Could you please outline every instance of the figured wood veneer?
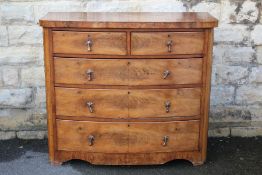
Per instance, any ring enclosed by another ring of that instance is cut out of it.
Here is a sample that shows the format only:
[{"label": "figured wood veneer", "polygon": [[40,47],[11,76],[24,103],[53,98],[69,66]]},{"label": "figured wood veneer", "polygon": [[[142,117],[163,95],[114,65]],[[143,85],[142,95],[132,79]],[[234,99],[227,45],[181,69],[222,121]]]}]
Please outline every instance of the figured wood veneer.
[{"label": "figured wood veneer", "polygon": [[218,20],[206,13],[195,12],[173,13],[105,13],[83,13],[77,12],[63,13],[49,13],[39,21],[44,30],[45,69],[48,121],[48,135],[49,157],[52,164],[57,164],[74,159],[84,160],[94,164],[113,165],[131,165],[162,164],[175,159],[185,159],[190,161],[195,165],[202,165],[206,159],[209,103],[213,38],[213,28],[217,26]]}]

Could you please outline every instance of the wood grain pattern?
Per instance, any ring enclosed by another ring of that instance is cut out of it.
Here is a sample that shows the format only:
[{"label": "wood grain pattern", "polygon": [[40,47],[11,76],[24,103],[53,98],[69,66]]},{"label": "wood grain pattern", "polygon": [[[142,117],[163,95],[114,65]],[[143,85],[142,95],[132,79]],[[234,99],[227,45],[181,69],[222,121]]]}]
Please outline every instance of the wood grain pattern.
[{"label": "wood grain pattern", "polygon": [[48,138],[49,158],[50,162],[54,163],[55,159],[56,141],[56,134],[55,130],[56,126],[55,119],[55,109],[54,88],[54,69],[52,55],[52,31],[48,28],[44,28],[43,32],[44,48],[44,55],[45,73],[46,93],[46,105],[48,113],[47,119],[48,127]]},{"label": "wood grain pattern", "polygon": [[171,29],[176,28],[184,28],[188,29],[197,28],[212,28],[218,26],[218,20],[207,13],[203,12],[154,12],[116,12],[59,12],[55,12],[53,13],[49,13],[44,17],[40,19],[40,25],[44,27],[55,27],[78,28],[108,28],[106,29],[115,28],[122,29],[129,28],[134,29],[145,28],[152,29],[167,28]]},{"label": "wood grain pattern", "polygon": [[[192,59],[157,59],[151,60],[153,59],[148,59],[130,60],[129,71],[129,85],[174,85],[179,84],[183,85],[190,84],[202,84],[202,58],[194,58]],[[168,71],[167,70],[171,73],[164,79],[164,71]]]},{"label": "wood grain pattern", "polygon": [[[55,68],[55,83],[62,84],[97,85],[127,85],[131,86],[142,85],[163,85],[186,84],[201,84],[202,70],[202,59],[197,58],[193,59],[163,59],[149,60],[145,59],[133,60],[129,60],[125,59],[121,60],[115,59],[94,59],[86,60],[88,59],[70,58],[57,58],[54,60]],[[89,68],[93,71],[92,76],[92,80],[88,82],[88,76],[86,72]],[[163,74],[166,70],[170,71],[170,75],[164,79]]]},{"label": "wood grain pattern", "polygon": [[[163,123],[159,122],[149,123],[151,122],[128,123],[116,122],[118,123],[106,122],[70,121],[68,120],[57,120],[57,132],[58,150],[77,151],[111,153],[143,153],[162,152],[187,151],[198,150],[199,122],[195,121],[167,122]],[[94,136],[94,144],[90,146],[87,139],[90,135]],[[168,136],[167,146],[163,146],[163,136]]]},{"label": "wood grain pattern", "polygon": [[192,151],[172,152],[150,153],[130,153],[132,154],[124,153],[126,154],[120,153],[94,153],[79,151],[57,151],[56,154],[56,162],[63,162],[74,159],[78,159],[83,160],[96,165],[150,165],[163,164],[168,162],[172,160],[181,159],[187,160],[191,162],[194,166],[203,164],[203,162],[200,158],[201,156],[199,152],[200,151]]},{"label": "wood grain pattern", "polygon": [[[54,53],[62,53],[67,54],[65,53],[76,54],[94,54],[115,55],[126,55],[127,51],[126,34],[125,32],[84,32],[62,31],[54,31],[53,34],[53,45]],[[92,50],[88,51],[87,45],[86,43],[89,37],[92,41]]]},{"label": "wood grain pattern", "polygon": [[[75,159],[85,160],[93,164],[120,165],[133,165],[162,164],[175,159],[185,159],[190,161],[195,165],[202,165],[206,158],[211,69],[212,61],[213,29],[219,22],[207,13],[196,13],[192,12],[178,13],[158,13],[154,12],[144,13],[85,13],[73,12],[71,13],[50,13],[40,20],[40,25],[44,26],[44,38],[48,123],[49,158],[52,164],[60,164],[68,160]],[[94,69],[92,81],[89,81],[85,73],[88,68]],[[95,136],[94,146],[89,146],[87,137],[91,134]],[[93,43],[91,52],[88,51],[86,43],[88,37],[92,39]],[[91,114],[86,102],[91,100],[95,105]],[[173,42],[170,54],[166,44],[171,38]],[[169,112],[166,112],[165,103],[168,99],[171,103]],[[162,145],[164,135],[169,137],[166,147]],[[171,73],[163,80],[163,74],[166,69]]]},{"label": "wood grain pattern", "polygon": [[[102,89],[98,90],[69,88],[60,88],[56,87],[56,114],[63,116],[79,116],[105,118],[150,118],[192,116],[196,116],[200,114],[200,88],[168,89],[142,90],[116,90]],[[94,103],[94,113],[90,112],[86,104],[89,100]],[[165,105],[166,101],[171,101],[170,111],[167,114]]]},{"label": "wood grain pattern", "polygon": [[[129,101],[129,118],[149,118],[160,117],[191,116],[195,116],[200,114],[200,102],[201,92],[200,88],[183,88],[181,89],[157,89],[151,90],[153,89],[141,90],[130,90]],[[167,100],[171,103],[170,108],[167,114],[165,104]]]},{"label": "wood grain pattern", "polygon": [[[202,32],[132,32],[131,37],[131,54],[134,55],[164,55],[185,54],[199,54],[203,53],[204,39],[204,33]],[[171,52],[168,51],[167,41],[172,41],[172,43]]]},{"label": "wood grain pattern", "polygon": [[[85,89],[67,88],[61,88],[55,87],[56,95],[56,115],[69,116],[79,116],[105,118],[127,118],[128,114],[128,90],[98,90],[100,89],[92,90]],[[87,103],[89,101],[94,103],[93,109],[93,113],[90,112]]]},{"label": "wood grain pattern", "polygon": [[[99,59],[89,59],[91,60],[84,59],[80,59],[74,58],[76,59],[64,58],[56,58],[54,62],[55,66],[55,83],[73,84],[104,85],[128,85],[128,60],[121,60],[111,59],[107,60]],[[92,70],[93,72],[91,75],[91,81],[88,81],[88,77],[87,73],[88,69]]]}]

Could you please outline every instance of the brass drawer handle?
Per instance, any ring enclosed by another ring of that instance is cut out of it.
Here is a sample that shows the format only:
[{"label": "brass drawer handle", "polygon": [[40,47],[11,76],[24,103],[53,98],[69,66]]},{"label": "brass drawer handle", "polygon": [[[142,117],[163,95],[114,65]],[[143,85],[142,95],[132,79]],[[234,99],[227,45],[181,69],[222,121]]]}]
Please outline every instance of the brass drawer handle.
[{"label": "brass drawer handle", "polygon": [[168,136],[164,136],[162,140],[163,142],[162,141],[162,146],[166,146],[168,142],[169,138]]},{"label": "brass drawer handle", "polygon": [[94,103],[90,101],[89,101],[86,103],[88,107],[90,113],[93,113],[94,111],[93,107],[94,109]]},{"label": "brass drawer handle", "polygon": [[169,76],[171,72],[169,70],[165,70],[163,73],[163,79],[165,79]]},{"label": "brass drawer handle", "polygon": [[92,48],[93,42],[90,36],[88,36],[88,38],[86,42],[87,47],[87,51],[90,52],[92,51]]},{"label": "brass drawer handle", "polygon": [[168,50],[168,52],[171,53],[172,51],[173,42],[170,38],[170,40],[168,40],[166,46],[167,44]]},{"label": "brass drawer handle", "polygon": [[165,103],[166,113],[168,113],[170,111],[171,103],[170,101],[166,101]]},{"label": "brass drawer handle", "polygon": [[88,142],[89,146],[92,146],[94,144],[95,138],[93,135],[89,135],[88,138]]},{"label": "brass drawer handle", "polygon": [[93,70],[92,69],[88,69],[86,72],[86,73],[88,77],[88,81],[92,81],[93,77]]}]

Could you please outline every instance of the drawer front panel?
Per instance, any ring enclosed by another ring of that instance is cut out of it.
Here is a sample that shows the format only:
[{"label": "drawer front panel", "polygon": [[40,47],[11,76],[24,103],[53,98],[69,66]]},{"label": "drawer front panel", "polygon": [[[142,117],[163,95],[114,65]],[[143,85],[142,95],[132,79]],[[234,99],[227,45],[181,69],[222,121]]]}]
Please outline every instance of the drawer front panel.
[{"label": "drawer front panel", "polygon": [[185,151],[189,151],[198,150],[199,132],[199,121],[162,122],[134,122],[128,123],[114,122],[99,122],[79,121],[61,120],[57,120],[57,144],[58,150],[92,152],[115,153],[143,153],[162,152]]},{"label": "drawer front panel", "polygon": [[138,90],[134,90],[130,91],[129,100],[129,118],[157,118],[162,117],[191,116],[195,116],[200,115],[201,92],[201,88],[182,88],[180,89],[156,89]]},{"label": "drawer front panel", "polygon": [[80,32],[60,31],[54,31],[53,34],[53,49],[54,53],[75,54],[94,54],[115,55],[126,55],[127,50],[126,33],[124,32]]},{"label": "drawer front panel", "polygon": [[198,150],[199,132],[199,121],[182,121],[178,122],[158,122],[154,123],[148,122],[142,123],[130,123],[129,130],[129,153],[141,153],[162,152],[185,151],[191,151]]},{"label": "drawer front panel", "polygon": [[140,60],[135,60],[131,61],[129,69],[129,85],[163,85],[186,84],[200,84],[202,81],[202,59],[198,58],[193,59],[156,59],[148,60],[144,59]]},{"label": "drawer front panel", "polygon": [[203,53],[204,45],[204,33],[202,32],[133,32],[131,36],[131,51],[132,55],[163,55],[184,54],[201,54]]},{"label": "drawer front panel", "polygon": [[91,59],[89,60],[85,59],[81,59],[57,58],[54,60],[55,68],[55,82],[58,83],[70,84],[101,85],[128,85],[128,60],[107,60]]},{"label": "drawer front panel", "polygon": [[106,60],[97,59],[93,59],[87,60],[88,59],[68,58],[55,58],[54,62],[55,66],[55,82],[64,84],[103,85],[163,85],[186,84],[200,84],[202,80],[202,58],[182,59],[154,59],[150,60],[144,59],[135,60],[119,59],[114,60],[110,59]]},{"label": "drawer front panel", "polygon": [[103,118],[128,118],[128,90],[99,90],[85,89],[67,88],[63,88],[55,87],[56,105],[56,115],[63,116],[77,116]]},{"label": "drawer front panel", "polygon": [[79,121],[61,120],[57,120],[56,125],[57,123],[57,144],[58,150],[75,151],[93,152],[114,153],[128,153],[128,124],[122,123],[103,123],[95,122]]}]

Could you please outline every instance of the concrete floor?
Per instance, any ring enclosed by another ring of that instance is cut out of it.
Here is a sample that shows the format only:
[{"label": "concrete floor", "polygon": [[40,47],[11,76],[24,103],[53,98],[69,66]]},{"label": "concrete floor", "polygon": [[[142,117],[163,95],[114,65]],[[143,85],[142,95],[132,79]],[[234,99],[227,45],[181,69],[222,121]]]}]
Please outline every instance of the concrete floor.
[{"label": "concrete floor", "polygon": [[163,165],[155,166],[96,166],[80,161],[70,161],[58,167],[52,166],[48,163],[47,144],[47,140],[32,140],[28,141],[22,140],[16,140],[0,141],[0,175],[129,175],[133,174],[138,175],[177,175],[175,174],[184,175],[206,175],[210,174],[215,175],[262,175],[262,137],[255,138],[209,138],[208,156],[207,163],[201,166],[193,167],[188,161],[173,161]]}]

